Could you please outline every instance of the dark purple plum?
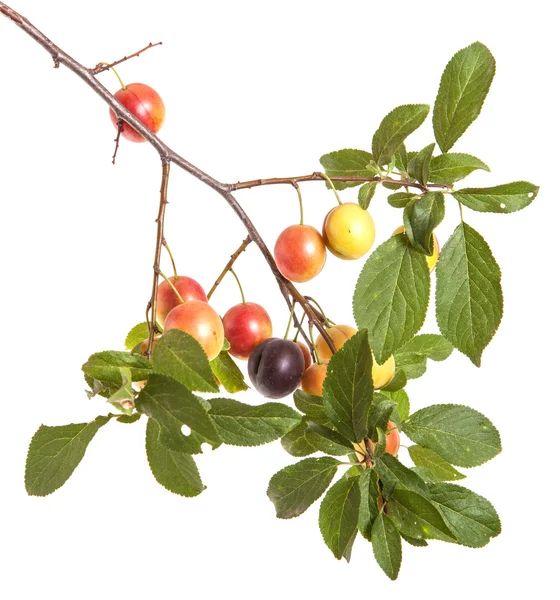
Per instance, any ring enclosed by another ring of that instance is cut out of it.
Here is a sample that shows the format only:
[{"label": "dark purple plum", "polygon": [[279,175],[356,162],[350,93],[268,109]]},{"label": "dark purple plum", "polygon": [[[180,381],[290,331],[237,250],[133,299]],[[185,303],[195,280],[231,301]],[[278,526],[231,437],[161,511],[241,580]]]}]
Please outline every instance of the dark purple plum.
[{"label": "dark purple plum", "polygon": [[305,365],[303,353],[297,344],[291,341],[277,338],[268,338],[259,344],[250,355],[248,363],[248,371],[251,381],[258,392],[268,398],[277,399],[289,395],[297,389],[301,381]]}]

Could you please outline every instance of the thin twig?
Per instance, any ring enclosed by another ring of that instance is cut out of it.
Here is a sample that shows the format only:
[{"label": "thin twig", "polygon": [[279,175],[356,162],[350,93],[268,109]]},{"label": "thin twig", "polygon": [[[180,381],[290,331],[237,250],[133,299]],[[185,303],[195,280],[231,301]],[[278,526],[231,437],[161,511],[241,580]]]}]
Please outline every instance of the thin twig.
[{"label": "thin twig", "polygon": [[252,241],[248,235],[237,249],[230,257],[230,259],[218,277],[210,290],[207,295],[208,300],[209,300],[227,273],[231,268],[241,253],[244,252],[247,247]]},{"label": "thin twig", "polygon": [[162,177],[160,191],[160,198],[158,214],[156,221],[157,225],[157,232],[153,272],[152,293],[147,309],[150,315],[148,346],[145,355],[149,359],[151,355],[154,339],[154,337],[158,331],[156,319],[157,301],[157,294],[160,270],[161,251],[164,239],[164,225],[165,213],[167,202],[167,193],[169,180],[170,164],[168,160],[162,160]]},{"label": "thin twig", "polygon": [[96,65],[91,71],[92,73],[97,74],[110,69],[132,58],[140,56],[144,52],[154,47],[162,44],[162,41],[154,44],[150,43],[146,46],[137,52],[133,54],[124,57],[110,64],[101,62]]},{"label": "thin twig", "polygon": [[119,118],[117,121],[117,133],[116,137],[114,141],[115,143],[115,147],[114,152],[112,158],[112,164],[114,165],[116,160],[117,152],[118,152],[120,139],[123,127],[123,123],[122,119]]},{"label": "thin twig", "polygon": [[[329,178],[332,182],[355,183],[376,182],[385,183],[405,187],[407,186],[419,189],[424,192],[430,191],[431,188],[440,189],[447,189],[451,186],[440,184],[429,184],[426,186],[416,182],[412,182],[407,179],[393,179],[389,177],[382,177],[378,175],[373,175],[369,177],[332,176]],[[300,182],[325,181],[324,173],[315,172],[308,175],[289,177],[262,179],[258,179],[230,184],[229,189],[233,191],[268,185],[294,184]]]}]

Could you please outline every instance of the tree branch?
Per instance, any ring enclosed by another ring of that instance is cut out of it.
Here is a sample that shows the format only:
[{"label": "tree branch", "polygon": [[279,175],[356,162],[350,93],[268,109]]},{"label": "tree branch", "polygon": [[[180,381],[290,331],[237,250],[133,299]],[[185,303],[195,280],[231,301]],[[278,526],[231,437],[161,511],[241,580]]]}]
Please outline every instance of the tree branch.
[{"label": "tree branch", "polygon": [[[310,321],[318,330],[334,354],[336,348],[309,304],[291,282],[284,278],[278,269],[272,255],[248,216],[231,193],[232,186],[220,182],[192,164],[170,148],[154,134],[119,102],[113,96],[96,78],[94,70],[85,67],[57,46],[29,21],[0,0],[0,11],[46,50],[51,56],[56,67],[62,64],[79,77],[112,108],[117,117],[126,122],[143,136],[148,143],[158,152],[163,163],[173,163],[216,191],[223,197],[245,226],[251,239],[257,245],[275,276],[283,296],[290,305],[290,296],[301,305]],[[153,303],[150,309],[155,313]]]},{"label": "tree branch", "polygon": [[247,236],[240,245],[235,252],[231,255],[230,259],[218,277],[210,290],[207,295],[208,299],[209,300],[227,273],[232,267],[235,262],[240,255],[247,247],[252,241],[250,237],[251,236]]}]

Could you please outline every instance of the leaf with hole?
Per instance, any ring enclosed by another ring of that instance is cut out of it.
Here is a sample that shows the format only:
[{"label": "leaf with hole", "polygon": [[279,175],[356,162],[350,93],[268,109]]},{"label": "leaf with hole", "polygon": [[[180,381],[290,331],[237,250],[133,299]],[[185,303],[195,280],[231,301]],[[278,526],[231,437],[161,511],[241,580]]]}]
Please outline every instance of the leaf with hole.
[{"label": "leaf with hole", "polygon": [[532,183],[521,181],[510,183],[487,188],[465,188],[457,191],[452,194],[455,199],[465,206],[471,209],[479,212],[510,213],[518,211],[528,206],[537,196],[540,188]]}]

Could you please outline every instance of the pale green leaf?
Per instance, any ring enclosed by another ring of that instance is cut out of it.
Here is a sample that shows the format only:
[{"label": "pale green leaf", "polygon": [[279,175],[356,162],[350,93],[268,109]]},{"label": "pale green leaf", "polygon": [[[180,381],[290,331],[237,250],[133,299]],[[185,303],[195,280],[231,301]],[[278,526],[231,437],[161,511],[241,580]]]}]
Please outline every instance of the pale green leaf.
[{"label": "pale green leaf", "polygon": [[122,374],[119,368],[124,367],[130,369],[132,381],[142,381],[146,379],[152,371],[152,366],[150,362],[140,355],[117,351],[103,351],[90,356],[88,361],[81,367],[86,376],[101,382],[110,383],[120,387],[122,383]]},{"label": "pale green leaf", "polygon": [[145,321],[138,324],[131,329],[127,335],[125,342],[125,348],[130,351],[147,339],[149,336],[149,330],[148,323]]},{"label": "pale green leaf", "polygon": [[466,478],[466,476],[458,471],[448,462],[442,458],[434,451],[424,447],[415,445],[408,448],[409,454],[415,465],[429,470],[432,476],[435,481],[454,481]]},{"label": "pale green leaf", "polygon": [[516,182],[510,183],[487,188],[467,188],[456,191],[452,194],[454,198],[464,205],[473,210],[480,212],[507,213],[511,213],[522,209],[529,205],[537,196],[540,188],[532,183],[521,181]]},{"label": "pale green leaf", "polygon": [[220,382],[228,393],[235,393],[249,389],[249,387],[245,382],[243,374],[235,362],[227,351],[222,351],[215,359],[210,362],[211,369]]},{"label": "pale green leaf", "polygon": [[[371,177],[375,174],[366,168],[374,158],[369,152],[353,149],[344,149],[323,155],[319,160],[325,171],[329,177]],[[359,181],[357,182],[334,182],[336,189],[343,189],[363,184]]]}]

